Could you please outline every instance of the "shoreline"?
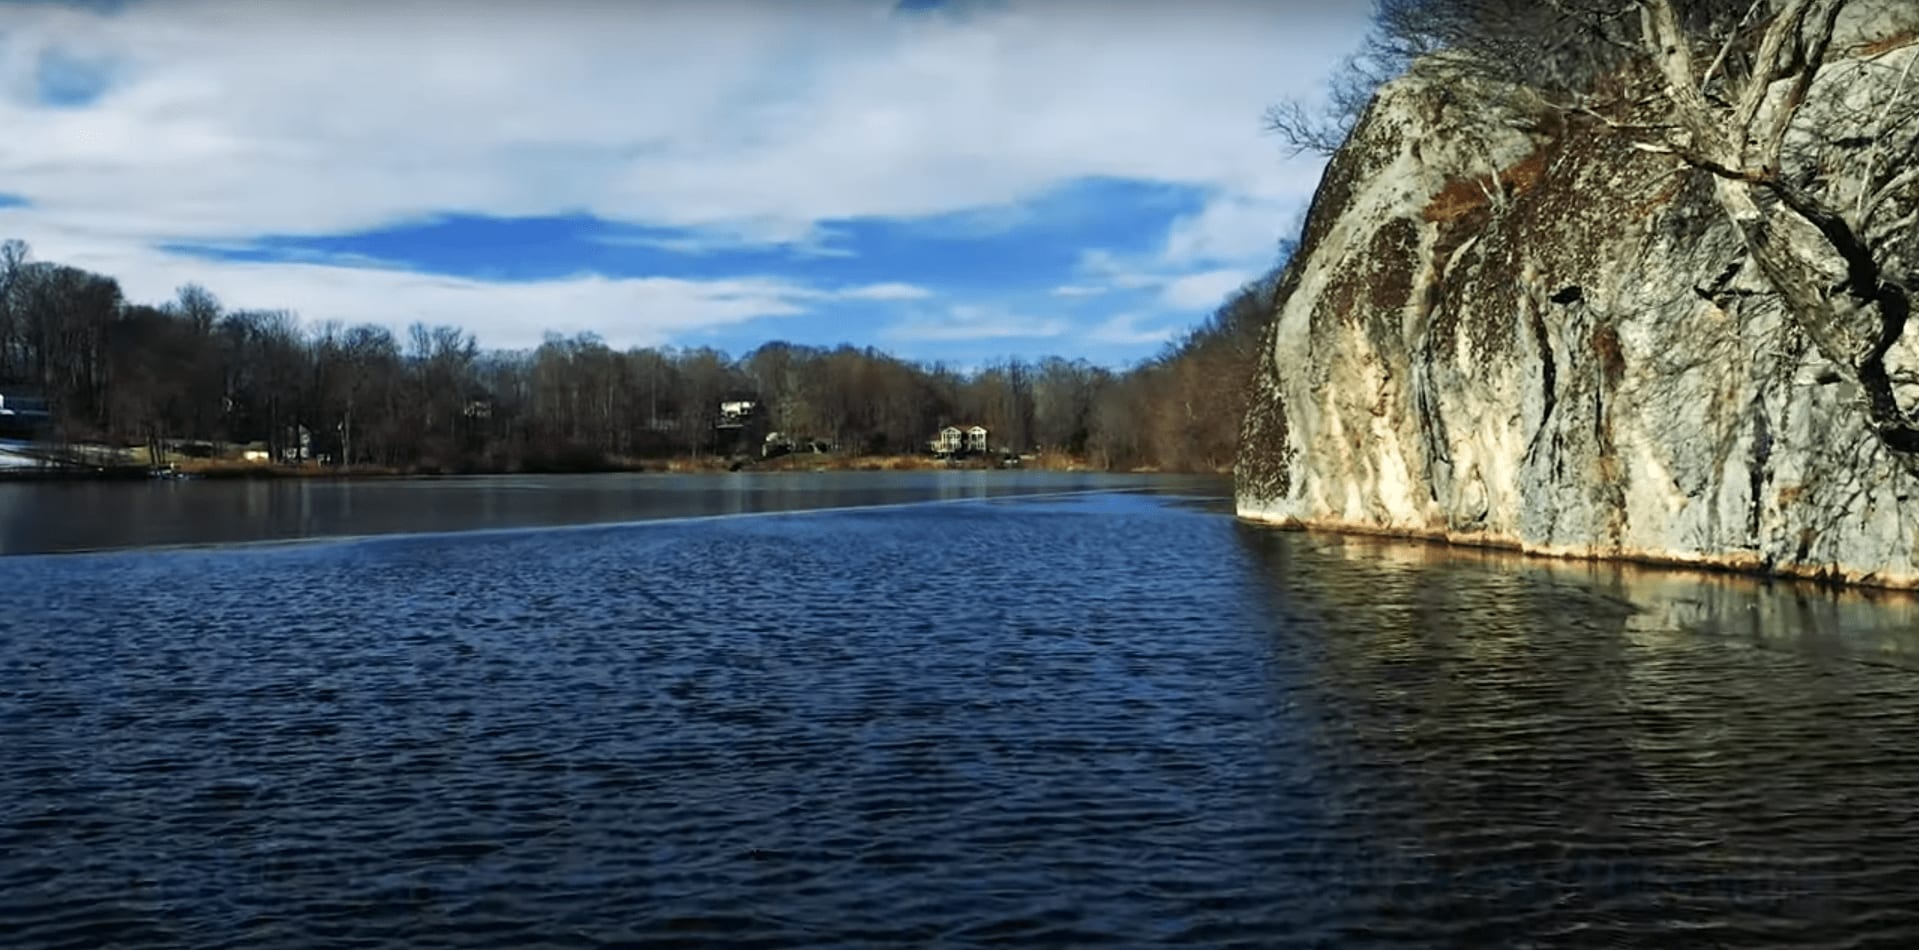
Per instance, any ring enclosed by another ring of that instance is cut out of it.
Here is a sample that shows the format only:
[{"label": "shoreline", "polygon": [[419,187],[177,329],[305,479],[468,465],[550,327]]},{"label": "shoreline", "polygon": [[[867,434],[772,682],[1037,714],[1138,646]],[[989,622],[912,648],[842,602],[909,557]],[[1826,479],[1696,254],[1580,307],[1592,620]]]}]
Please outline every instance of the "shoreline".
[{"label": "shoreline", "polygon": [[1671,573],[1739,577],[1761,583],[1787,583],[1825,590],[1919,598],[1919,573],[1902,575],[1849,571],[1833,565],[1811,568],[1770,565],[1749,557],[1662,554],[1654,552],[1606,551],[1588,547],[1544,547],[1502,537],[1324,521],[1306,521],[1296,518],[1276,519],[1255,514],[1236,504],[1234,517],[1242,523],[1286,532],[1426,545],[1432,548],[1537,560],[1543,563],[1611,565]]},{"label": "shoreline", "polygon": [[929,456],[793,454],[766,459],[715,456],[609,460],[605,465],[465,467],[293,464],[181,458],[161,469],[139,464],[103,466],[41,466],[0,469],[0,482],[74,482],[172,480],[259,481],[296,480],[379,480],[521,475],[688,474],[944,471],[1033,471],[1108,474],[1230,474],[1226,472],[1170,472],[1157,468],[1105,468],[1077,456],[1045,454],[1023,457],[1015,464],[1006,464],[997,458],[941,459]]}]

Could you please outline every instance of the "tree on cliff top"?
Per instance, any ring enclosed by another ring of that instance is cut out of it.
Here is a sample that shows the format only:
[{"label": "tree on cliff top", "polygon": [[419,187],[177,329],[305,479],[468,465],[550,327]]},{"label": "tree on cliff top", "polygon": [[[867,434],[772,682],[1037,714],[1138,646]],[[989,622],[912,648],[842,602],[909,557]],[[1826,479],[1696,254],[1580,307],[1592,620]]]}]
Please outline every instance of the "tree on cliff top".
[{"label": "tree on cliff top", "polygon": [[[1886,359],[1905,331],[1919,268],[1919,87],[1919,14],[1899,3],[1850,0],[1380,0],[1376,31],[1361,59],[1375,72],[1380,64],[1412,64],[1473,79],[1511,108],[1556,114],[1561,126],[1620,136],[1641,150],[1670,157],[1676,171],[1710,175],[1716,201],[1736,227],[1753,264],[1780,296],[1793,322],[1840,378],[1855,385],[1878,440],[1919,472],[1919,413],[1902,403]],[[1350,92],[1314,125],[1301,126],[1297,107],[1269,115],[1269,124],[1296,144],[1318,148],[1349,130],[1357,115]],[[1370,75],[1354,72],[1341,82],[1364,84]]]}]

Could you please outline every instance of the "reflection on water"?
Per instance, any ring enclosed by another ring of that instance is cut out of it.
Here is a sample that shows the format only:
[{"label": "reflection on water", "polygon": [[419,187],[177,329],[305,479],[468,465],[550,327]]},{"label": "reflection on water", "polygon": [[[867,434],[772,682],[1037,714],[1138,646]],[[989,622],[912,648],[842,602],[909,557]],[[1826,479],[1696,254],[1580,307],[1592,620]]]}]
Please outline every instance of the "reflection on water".
[{"label": "reflection on water", "polygon": [[102,482],[0,482],[0,555],[100,549],[581,524],[982,498],[1034,493],[1118,489],[1222,491],[1223,479],[1201,476],[1134,476],[1094,473],[946,470],[911,472],[872,472],[490,476],[409,479]]},{"label": "reflection on water", "polygon": [[1596,944],[1665,936],[1690,945],[1911,942],[1919,917],[1904,897],[1919,889],[1919,809],[1909,793],[1919,775],[1919,663],[1915,601],[1906,595],[1841,595],[1732,577],[1536,559],[1362,539],[1291,535],[1245,527],[1242,539],[1262,565],[1270,610],[1283,619],[1266,670],[1273,690],[1297,716],[1281,733],[1313,735],[1285,758],[1313,764],[1314,786],[1337,793],[1365,842],[1341,858],[1340,903],[1368,894],[1366,933],[1430,934],[1437,920],[1454,921],[1446,933],[1502,943],[1519,934],[1553,943]]},{"label": "reflection on water", "polygon": [[[1577,624],[1599,615],[1623,617],[1623,629],[1636,636],[1653,637],[1681,631],[1725,638],[1758,647],[1789,642],[1802,651],[1839,653],[1910,665],[1919,662],[1919,597],[1911,593],[1860,588],[1838,591],[1808,583],[1768,582],[1732,573],[1651,567],[1615,562],[1547,559],[1509,552],[1367,537],[1322,534],[1288,535],[1245,524],[1246,540],[1295,571],[1327,570],[1347,578],[1362,576],[1405,594],[1409,584],[1421,587],[1423,602],[1464,594],[1506,605],[1542,602],[1563,613],[1562,623]],[[1470,590],[1444,593],[1438,579],[1454,575],[1471,578]],[[1494,604],[1474,603],[1466,609],[1489,610]]]},{"label": "reflection on water", "polygon": [[902,943],[1432,945],[1910,946],[1919,933],[1919,683],[1913,603],[1679,574],[1271,531],[1162,495],[1119,493],[510,533],[392,537],[317,544],[0,559],[15,604],[0,628],[0,929],[13,945],[246,946]]}]

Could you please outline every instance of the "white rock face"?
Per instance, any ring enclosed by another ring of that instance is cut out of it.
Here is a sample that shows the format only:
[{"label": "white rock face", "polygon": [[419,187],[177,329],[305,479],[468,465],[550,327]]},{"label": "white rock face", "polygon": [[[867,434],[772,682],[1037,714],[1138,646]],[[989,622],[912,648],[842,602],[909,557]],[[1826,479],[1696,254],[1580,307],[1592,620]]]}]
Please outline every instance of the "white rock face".
[{"label": "white rock face", "polygon": [[[1446,86],[1411,77],[1390,85],[1322,181],[1300,250],[1286,276],[1238,467],[1238,512],[1246,518],[1289,525],[1417,536],[1563,556],[1625,558],[1714,565],[1919,588],[1919,482],[1872,437],[1864,410],[1789,322],[1713,197],[1711,178],[1588,129],[1522,130],[1489,120]],[[1919,328],[1910,328],[1887,363],[1896,376],[1919,367]],[[1910,42],[1881,59],[1919,56]]]}]

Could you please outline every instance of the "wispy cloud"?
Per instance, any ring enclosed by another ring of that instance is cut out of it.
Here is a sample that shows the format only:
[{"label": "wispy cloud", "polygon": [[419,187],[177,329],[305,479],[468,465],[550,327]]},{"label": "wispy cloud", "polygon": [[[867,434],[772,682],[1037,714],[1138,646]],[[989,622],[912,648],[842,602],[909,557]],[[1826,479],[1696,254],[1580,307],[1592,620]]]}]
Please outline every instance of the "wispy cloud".
[{"label": "wispy cloud", "polygon": [[1162,272],[1164,264],[1155,259],[1140,259],[1122,256],[1102,247],[1082,251],[1077,267],[1078,276],[1105,290],[1134,290],[1157,287],[1164,284],[1169,278]]},{"label": "wispy cloud", "polygon": [[990,308],[960,305],[938,315],[919,315],[889,326],[882,331],[883,336],[893,340],[923,342],[943,342],[1056,338],[1070,331],[1071,325],[1061,319],[1039,319]]},{"label": "wispy cloud", "polygon": [[898,301],[927,299],[933,295],[932,291],[920,286],[896,282],[884,283],[844,289],[837,294],[841,299],[872,301]]},{"label": "wispy cloud", "polygon": [[1175,9],[1072,2],[1011,2],[953,18],[895,17],[884,3],[658,3],[639,10],[584,0],[491,4],[456,17],[432,0],[401,0],[376,6],[173,0],[132,5],[113,15],[37,5],[5,7],[5,59],[37,61],[53,49],[72,62],[111,63],[124,78],[85,109],[43,109],[17,89],[5,113],[11,139],[0,173],[49,209],[150,208],[182,238],[354,230],[445,209],[540,214],[583,208],[608,218],[686,227],[748,223],[797,235],[823,220],[1004,210],[1050,186],[1087,176],[1206,184],[1234,192],[1271,185],[1298,194],[1312,186],[1313,164],[1288,165],[1258,136],[1257,117],[1272,96],[1315,85],[1363,21],[1250,0],[1204,0]]},{"label": "wispy cloud", "polygon": [[1062,285],[1052,289],[1050,293],[1056,297],[1073,298],[1098,296],[1110,292],[1112,288],[1100,286],[1082,285]]},{"label": "wispy cloud", "polygon": [[1094,327],[1088,334],[1088,338],[1102,343],[1128,346],[1153,345],[1162,344],[1175,338],[1179,333],[1179,328],[1162,317],[1156,320],[1157,326],[1141,326],[1142,322],[1153,318],[1143,314],[1131,313],[1114,316]]},{"label": "wispy cloud", "polygon": [[589,235],[588,240],[598,244],[617,247],[650,248],[693,257],[701,257],[745,250],[775,248],[795,258],[851,257],[856,251],[831,243],[837,236],[829,229],[817,226],[797,235],[784,227],[751,228],[727,227],[706,227],[679,229],[668,231],[612,228]]},{"label": "wispy cloud", "polygon": [[489,346],[516,348],[536,345],[545,330],[568,334],[593,331],[616,345],[660,345],[693,331],[759,319],[800,315],[831,294],[778,278],[730,278],[707,280],[655,277],[621,279],[590,275],[542,281],[505,282],[316,262],[258,262],[210,259],[139,248],[102,248],[53,238],[35,247],[36,255],[116,276],[130,300],[167,300],[188,278],[211,288],[228,308],[291,309],[304,321],[374,322],[397,328],[413,322],[454,323],[472,331]]},{"label": "wispy cloud", "polygon": [[[590,327],[617,344],[819,305],[831,296],[806,278],[807,257],[861,253],[831,229],[839,222],[928,220],[962,241],[1027,229],[1034,198],[1080,180],[1143,182],[1205,190],[1207,205],[1170,226],[1159,254],[1130,273],[1058,274],[1060,288],[1164,289],[1165,306],[1196,302],[1206,272],[1256,268],[1269,223],[1304,203],[1319,173],[1314,161],[1286,161],[1259,132],[1259,115],[1273,98],[1311,91],[1364,30],[1366,6],[1201,0],[1175,6],[1064,0],[1007,0],[934,15],[899,14],[890,0],[609,3],[599,0],[494,2],[457,10],[440,0],[355,4],[171,0],[111,5],[0,4],[1,235],[27,238],[46,255],[122,262],[129,291],[143,296],[193,278],[235,301],[263,296],[313,312],[380,320],[418,315],[474,324],[488,344],[524,340],[545,325]],[[349,235],[450,214],[506,218],[577,215],[619,225],[600,240],[674,252],[689,260],[652,278],[591,278],[498,285],[499,305],[349,258],[207,263],[159,250],[279,236]],[[772,247],[787,253],[777,292],[729,298],[720,287],[763,287],[764,272],[714,277],[715,250]],[[946,315],[930,330],[980,339],[994,323]],[[1065,333],[1063,319],[1041,314],[1000,330]],[[890,289],[849,301],[917,300]]]},{"label": "wispy cloud", "polygon": [[1166,307],[1177,310],[1188,311],[1211,310],[1254,275],[1244,268],[1227,268],[1189,274],[1167,281],[1160,293],[1160,299]]},{"label": "wispy cloud", "polygon": [[1238,266],[1216,267],[1194,270],[1175,267],[1165,254],[1128,258],[1097,249],[1082,255],[1079,270],[1082,278],[1095,282],[1092,286],[1114,291],[1152,291],[1158,308],[1188,317],[1212,310],[1230,294],[1270,265],[1264,259],[1240,259]]}]

